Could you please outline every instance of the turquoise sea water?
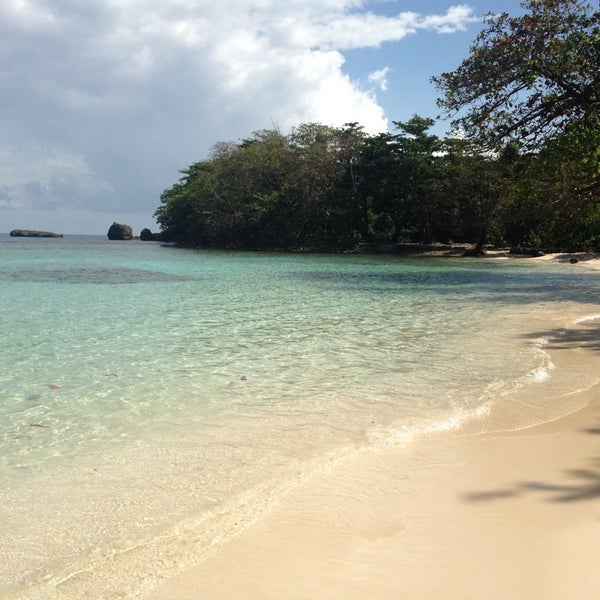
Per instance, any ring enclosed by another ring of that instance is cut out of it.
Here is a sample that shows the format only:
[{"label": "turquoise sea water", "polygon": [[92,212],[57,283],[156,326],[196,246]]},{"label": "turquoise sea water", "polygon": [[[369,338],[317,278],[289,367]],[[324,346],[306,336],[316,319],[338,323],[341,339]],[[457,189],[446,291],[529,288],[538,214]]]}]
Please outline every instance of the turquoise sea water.
[{"label": "turquoise sea water", "polygon": [[279,496],[302,478],[356,450],[379,444],[409,444],[416,436],[485,417],[519,389],[530,389],[537,405],[512,405],[509,412],[523,421],[551,415],[555,407],[544,405],[549,384],[560,379],[554,368],[551,346],[572,323],[597,319],[600,274],[563,265],[531,264],[524,260],[478,260],[263,253],[187,250],[140,242],[111,242],[102,237],[74,236],[61,239],[11,238],[4,234],[0,238],[0,473],[0,598],[82,598],[93,588],[103,598],[134,598],[165,576],[191,564],[262,515]]}]

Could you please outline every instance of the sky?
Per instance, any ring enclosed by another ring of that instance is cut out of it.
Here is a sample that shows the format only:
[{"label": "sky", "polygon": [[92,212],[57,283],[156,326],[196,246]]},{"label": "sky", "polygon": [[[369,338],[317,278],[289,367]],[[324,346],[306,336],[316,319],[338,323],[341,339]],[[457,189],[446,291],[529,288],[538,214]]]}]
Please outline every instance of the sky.
[{"label": "sky", "polygon": [[[519,0],[473,0],[465,3],[437,0],[86,0],[2,0],[0,7],[0,233],[14,228],[47,230],[67,234],[105,234],[113,221],[130,224],[137,235],[144,228],[159,231],[153,215],[160,203],[160,193],[181,178],[180,170],[207,157],[215,143],[240,140],[259,130],[277,127],[284,135],[301,123],[318,122],[334,126],[356,121],[372,134],[394,129],[393,121],[406,121],[414,115],[436,118],[440,113],[431,76],[453,70],[468,55],[470,45],[483,27],[483,16],[490,11],[519,14]],[[443,119],[433,131],[444,136],[451,127]]]}]

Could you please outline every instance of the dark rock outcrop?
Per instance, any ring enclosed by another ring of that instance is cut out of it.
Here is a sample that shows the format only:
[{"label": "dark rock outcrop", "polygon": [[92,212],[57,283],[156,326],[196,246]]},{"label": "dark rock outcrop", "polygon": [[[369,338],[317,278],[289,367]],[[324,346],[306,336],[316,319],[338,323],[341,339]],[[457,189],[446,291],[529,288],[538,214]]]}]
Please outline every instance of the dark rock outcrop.
[{"label": "dark rock outcrop", "polygon": [[107,235],[109,240],[131,240],[133,237],[132,229],[129,225],[113,222],[108,231]]},{"label": "dark rock outcrop", "polygon": [[56,238],[62,238],[64,234],[60,234],[52,232],[45,231],[29,230],[15,229],[10,232],[10,236],[15,237],[33,237]]},{"label": "dark rock outcrop", "polygon": [[151,229],[145,228],[141,231],[140,236],[140,240],[143,241],[161,241],[162,238],[160,233],[152,233]]}]

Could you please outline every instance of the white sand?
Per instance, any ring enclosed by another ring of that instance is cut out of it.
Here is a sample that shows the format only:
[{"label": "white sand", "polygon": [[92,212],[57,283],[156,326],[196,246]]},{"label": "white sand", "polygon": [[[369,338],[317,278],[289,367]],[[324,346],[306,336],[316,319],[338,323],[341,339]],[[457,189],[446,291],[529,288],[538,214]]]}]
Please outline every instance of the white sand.
[{"label": "white sand", "polygon": [[399,598],[434,599],[598,599],[600,591],[600,386],[588,393],[593,405],[558,421],[515,433],[455,436],[448,434],[424,441],[411,449],[394,449],[364,453],[330,473],[321,474],[288,496],[267,518],[224,546],[204,563],[165,583],[152,599],[176,600],[205,598],[250,599],[312,598],[329,599]]}]

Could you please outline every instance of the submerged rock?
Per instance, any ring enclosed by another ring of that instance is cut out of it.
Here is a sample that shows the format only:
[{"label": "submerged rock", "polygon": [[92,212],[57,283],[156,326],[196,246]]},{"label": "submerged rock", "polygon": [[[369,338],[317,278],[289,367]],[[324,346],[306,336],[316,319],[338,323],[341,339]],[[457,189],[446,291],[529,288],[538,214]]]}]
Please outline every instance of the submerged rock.
[{"label": "submerged rock", "polygon": [[63,234],[45,231],[29,230],[15,229],[10,232],[10,236],[15,237],[34,237],[57,238],[62,238]]},{"label": "submerged rock", "polygon": [[107,235],[109,240],[131,240],[133,237],[132,229],[129,225],[113,222],[108,231]]}]

